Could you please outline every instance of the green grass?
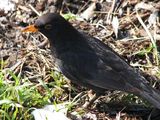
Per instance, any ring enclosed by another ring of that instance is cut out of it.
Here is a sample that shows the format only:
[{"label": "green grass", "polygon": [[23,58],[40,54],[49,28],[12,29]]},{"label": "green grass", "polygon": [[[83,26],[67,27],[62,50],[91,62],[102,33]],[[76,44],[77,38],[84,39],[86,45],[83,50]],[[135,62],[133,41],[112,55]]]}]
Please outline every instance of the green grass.
[{"label": "green grass", "polygon": [[[52,104],[51,100],[49,99],[57,93],[55,92],[53,92],[53,87],[55,91],[57,90],[56,89],[62,85],[60,81],[62,81],[57,79],[61,79],[61,75],[60,77],[56,71],[56,73],[52,71],[51,74],[51,76],[53,76],[55,80],[55,81],[49,84],[53,86],[52,87],[48,87],[48,83],[47,83],[40,79],[40,80],[37,81],[40,83],[34,83],[30,82],[26,77],[26,79],[19,77],[15,76],[17,75],[13,73],[14,72],[9,70],[5,73],[2,73],[4,61],[1,61],[0,80],[0,120],[22,120],[20,119],[27,120],[32,119],[33,117],[31,114],[31,113],[34,109],[35,108],[41,108],[48,104]],[[44,93],[42,94],[38,88],[40,87],[42,90],[43,88]],[[6,74],[10,74],[7,77],[6,79]]]}]

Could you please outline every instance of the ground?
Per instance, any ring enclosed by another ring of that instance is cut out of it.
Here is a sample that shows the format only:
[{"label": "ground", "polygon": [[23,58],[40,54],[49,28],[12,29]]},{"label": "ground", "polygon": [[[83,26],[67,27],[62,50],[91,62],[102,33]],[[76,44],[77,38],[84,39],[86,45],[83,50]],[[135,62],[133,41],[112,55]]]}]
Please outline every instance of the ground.
[{"label": "ground", "polygon": [[21,30],[26,26],[32,23],[41,15],[47,12],[57,12],[64,16],[74,27],[101,40],[107,44],[143,75],[153,87],[160,90],[160,69],[159,65],[160,29],[159,17],[160,3],[159,1],[140,1],[136,0],[120,1],[118,2],[114,0],[109,2],[104,0],[95,1],[81,0],[82,1],[74,0],[13,0],[11,4],[9,0],[7,6],[0,6],[0,76],[0,102],[1,108],[0,113],[0,119],[4,120],[9,119],[15,120],[24,119],[24,120],[33,119],[31,112],[36,108],[41,108],[48,104],[54,104],[65,103],[67,107],[67,116],[72,119],[78,116],[71,113],[76,112],[83,118],[88,120],[92,119],[105,120],[119,119],[126,120],[136,120],[147,119],[143,117],[149,116],[151,109],[150,105],[145,101],[131,94],[117,91],[107,91],[105,95],[96,100],[91,107],[85,110],[81,109],[81,107],[88,98],[93,95],[93,92],[84,87],[73,84],[59,72],[57,70],[50,52],[50,46],[46,37],[39,33],[22,33]]}]

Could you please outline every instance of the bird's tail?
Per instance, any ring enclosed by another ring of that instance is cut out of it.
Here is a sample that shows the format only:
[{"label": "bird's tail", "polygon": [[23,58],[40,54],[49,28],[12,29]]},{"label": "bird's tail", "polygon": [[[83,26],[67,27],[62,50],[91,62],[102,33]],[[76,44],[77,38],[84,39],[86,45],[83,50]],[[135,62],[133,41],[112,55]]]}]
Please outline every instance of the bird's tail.
[{"label": "bird's tail", "polygon": [[147,92],[146,89],[140,92],[139,96],[143,97],[145,99],[155,107],[159,109],[160,109],[160,91],[157,90],[147,85]]}]

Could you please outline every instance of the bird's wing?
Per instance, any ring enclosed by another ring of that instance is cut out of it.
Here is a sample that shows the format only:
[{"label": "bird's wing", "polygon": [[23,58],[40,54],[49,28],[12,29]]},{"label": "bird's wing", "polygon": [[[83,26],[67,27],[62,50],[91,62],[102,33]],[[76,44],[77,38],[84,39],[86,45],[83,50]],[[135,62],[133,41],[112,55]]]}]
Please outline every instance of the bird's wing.
[{"label": "bird's wing", "polygon": [[[115,76],[119,78],[113,80],[113,82],[115,82],[119,83],[118,88],[124,90],[124,89],[126,90],[131,88],[135,88],[140,89],[144,86],[143,85],[147,83],[146,79],[142,76],[134,69],[120,56],[107,45],[105,44],[101,41],[95,38],[88,36],[86,40],[88,41],[89,46],[90,46],[95,50],[98,57],[102,62],[99,67],[105,66],[105,67],[109,66],[112,70],[108,71],[109,70],[104,70],[106,71],[98,75],[101,75],[106,74],[104,76],[108,73],[110,74],[107,75],[117,75]],[[117,85],[113,83],[114,84],[110,83],[113,85],[116,87],[117,87]],[[113,72],[111,74],[108,72]],[[101,77],[104,78],[106,78],[105,77]]]},{"label": "bird's wing", "polygon": [[78,83],[82,83],[83,85],[94,86],[99,88],[108,89],[127,91],[132,88],[134,88],[130,86],[134,86],[136,88],[141,88],[139,82],[144,82],[141,76],[132,68],[116,53],[109,47],[102,42],[95,38],[89,36],[85,36],[85,37],[80,39],[85,39],[83,42],[85,43],[80,42],[72,47],[70,51],[64,51],[64,53],[60,55],[60,62],[59,66],[64,75],[73,81],[77,82]]},{"label": "bird's wing", "polygon": [[[108,62],[103,60],[98,56],[94,53],[88,52],[83,53],[80,52],[76,54],[77,53],[70,52],[66,53],[61,56],[63,60],[59,65],[62,72],[66,77],[77,83],[90,87],[94,89],[94,86],[98,88],[106,89],[121,90],[126,89],[130,87],[126,81],[126,79],[128,79],[133,76],[127,76],[131,73],[126,69],[126,67],[122,65],[123,66],[120,65],[121,68],[118,67],[118,63],[122,64],[119,60],[121,59],[113,55],[111,56],[112,57],[108,56]],[[114,57],[115,59],[111,58]],[[116,67],[114,66],[117,65]]]}]

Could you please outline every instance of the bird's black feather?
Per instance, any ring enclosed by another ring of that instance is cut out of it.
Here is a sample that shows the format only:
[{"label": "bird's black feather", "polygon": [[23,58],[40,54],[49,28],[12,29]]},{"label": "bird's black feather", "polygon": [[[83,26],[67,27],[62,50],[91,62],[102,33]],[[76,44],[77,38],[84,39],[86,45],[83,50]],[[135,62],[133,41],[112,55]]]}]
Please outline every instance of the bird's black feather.
[{"label": "bird's black feather", "polygon": [[[148,85],[146,79],[144,78],[134,69],[122,58],[114,51],[110,47],[99,40],[91,36],[78,31],[67,21],[58,14],[50,13],[39,18],[36,22],[36,27],[41,26],[40,31],[48,38],[50,42],[53,55],[56,60],[57,65],[58,65],[62,72],[67,78],[76,83],[90,88],[97,92],[101,93],[108,89],[124,91],[129,92],[142,97],[147,100],[156,107],[160,109],[160,92],[156,90]],[[46,25],[44,24],[49,24],[53,27],[49,30],[46,30],[41,27]]]}]

